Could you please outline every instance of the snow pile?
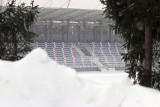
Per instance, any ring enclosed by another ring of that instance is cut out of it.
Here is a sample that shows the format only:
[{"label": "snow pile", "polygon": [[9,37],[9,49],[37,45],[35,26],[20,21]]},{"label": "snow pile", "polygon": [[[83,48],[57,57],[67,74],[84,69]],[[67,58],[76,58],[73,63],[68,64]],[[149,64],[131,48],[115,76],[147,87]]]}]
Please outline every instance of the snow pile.
[{"label": "snow pile", "polygon": [[137,85],[133,86],[131,82],[124,76],[120,77],[118,76],[111,79],[114,80],[114,78],[122,78],[122,80],[118,82],[116,81],[109,83],[108,81],[107,84],[93,81],[91,80],[87,80],[86,78],[77,76],[75,70],[65,66],[57,64],[56,62],[50,59],[45,51],[38,48],[38,49],[34,50],[24,58],[22,60],[15,62],[0,61],[0,107],[160,107],[160,93],[151,89],[144,88]]}]

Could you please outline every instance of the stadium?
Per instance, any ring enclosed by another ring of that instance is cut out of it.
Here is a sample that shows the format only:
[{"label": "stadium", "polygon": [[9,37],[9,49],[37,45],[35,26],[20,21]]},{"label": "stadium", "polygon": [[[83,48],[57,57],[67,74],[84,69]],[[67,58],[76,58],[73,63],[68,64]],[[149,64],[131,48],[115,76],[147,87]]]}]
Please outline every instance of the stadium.
[{"label": "stadium", "polygon": [[106,18],[103,14],[103,10],[91,9],[83,9],[63,8],[41,8],[40,13],[38,17],[38,20],[33,24],[31,28],[34,33],[36,33],[36,36],[34,42],[34,48],[40,47],[46,50],[50,58],[55,60],[57,63],[66,65],[75,69],[78,71],[109,71],[124,70],[125,66],[124,62],[121,58],[121,53],[123,53],[126,51],[121,46],[123,42],[122,37],[121,39],[119,35],[115,35],[115,34],[111,27],[112,21]]},{"label": "stadium", "polygon": [[[0,70],[0,107],[160,107],[160,92],[160,75],[159,71],[160,65],[159,58],[160,54],[159,47],[159,26],[160,18],[158,5],[159,1],[149,2],[151,1],[131,2],[126,1],[122,2],[120,1],[107,0],[104,4],[109,1],[111,4],[106,6],[109,7],[113,4],[117,5],[116,8],[111,6],[114,12],[110,15],[108,10],[105,9],[106,14],[114,17],[114,13],[117,16],[118,22],[113,19],[115,22],[105,17],[104,10],[98,10],[98,5],[94,1],[98,1],[100,0],[74,0],[69,7],[71,0],[67,0],[62,6],[58,7],[53,6],[52,3],[58,6],[55,1],[51,0],[44,1],[38,0],[36,4],[42,4],[39,2],[45,2],[43,6],[33,6],[32,1],[30,6],[25,7],[25,2],[22,7],[17,7],[14,4],[15,0],[5,7],[1,6],[1,35],[0,46],[1,51]],[[121,35],[117,35],[112,28],[113,24],[118,24],[123,23],[118,27]],[[146,18],[142,17],[138,20],[137,20],[143,11],[147,14]],[[146,19],[152,17],[152,15],[157,20],[150,20],[146,21]],[[122,59],[122,53],[126,53],[126,57],[124,54],[125,63]],[[85,6],[92,9],[79,8],[78,6]],[[64,1],[62,0],[56,2],[61,4]],[[136,8],[130,11],[132,7],[136,6]],[[123,48],[124,42],[127,49]],[[142,21],[146,22],[143,27]],[[136,15],[137,10],[141,12]],[[21,0],[18,0],[19,4],[21,4]],[[45,7],[46,3],[50,6]],[[135,14],[137,17],[131,17]],[[125,37],[123,31],[127,34]],[[123,18],[124,8],[127,13],[125,11]],[[148,23],[154,24],[149,26]],[[83,1],[83,5],[79,4]],[[63,7],[67,4],[67,8]],[[152,64],[153,61],[157,64]],[[38,19],[35,21],[31,19]],[[91,4],[94,2],[95,5]],[[151,32],[154,33],[152,36]],[[1,2],[2,5],[3,0]]]}]

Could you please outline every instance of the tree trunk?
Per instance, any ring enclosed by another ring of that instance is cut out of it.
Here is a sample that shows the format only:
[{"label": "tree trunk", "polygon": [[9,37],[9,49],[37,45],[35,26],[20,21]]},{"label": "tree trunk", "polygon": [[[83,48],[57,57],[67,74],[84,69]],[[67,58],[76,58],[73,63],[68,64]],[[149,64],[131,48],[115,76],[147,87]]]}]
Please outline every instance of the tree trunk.
[{"label": "tree trunk", "polygon": [[143,72],[142,79],[140,82],[140,84],[144,86],[151,87],[151,77],[152,63],[152,37],[151,30],[150,26],[146,20],[145,27],[145,45],[144,43],[145,47],[144,46],[145,50],[145,60],[144,64],[145,72]]}]

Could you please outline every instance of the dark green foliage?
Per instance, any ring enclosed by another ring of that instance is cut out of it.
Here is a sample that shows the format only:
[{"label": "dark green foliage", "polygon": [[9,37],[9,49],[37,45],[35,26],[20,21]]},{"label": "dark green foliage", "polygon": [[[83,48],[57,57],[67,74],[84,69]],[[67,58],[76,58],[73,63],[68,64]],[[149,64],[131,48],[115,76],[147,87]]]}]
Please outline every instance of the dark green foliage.
[{"label": "dark green foliage", "polygon": [[12,60],[12,61],[20,59],[29,51],[32,49],[31,44],[33,42],[34,36],[35,34],[29,30],[30,27],[36,18],[39,12],[38,10],[38,6],[35,6],[33,5],[34,1],[32,1],[30,6],[25,6],[25,2],[20,5],[16,6],[15,3],[17,1],[13,0],[7,4],[5,11],[1,12],[0,15],[0,59],[7,60]]},{"label": "dark green foliage", "polygon": [[[105,9],[104,13],[106,17],[112,19],[114,22],[113,28],[115,29],[117,33],[121,35],[122,39],[123,37],[125,41],[124,47],[128,50],[128,53],[124,53],[123,56],[124,61],[127,63],[127,67],[126,71],[129,75],[129,77],[134,79],[134,83],[138,83],[145,86],[151,87],[151,77],[153,78],[154,77],[152,71],[151,71],[154,64],[152,64],[152,60],[153,60],[154,62],[156,58],[154,56],[155,56],[154,52],[149,51],[153,49],[156,47],[160,47],[160,45],[155,46],[155,41],[160,42],[159,36],[160,36],[160,0],[99,0],[105,5]],[[152,87],[158,81],[160,84],[160,80],[159,82],[158,79],[154,79],[155,81],[152,80]],[[154,59],[150,58],[151,60],[149,60],[149,56],[152,56],[152,52],[153,54],[153,58]],[[151,47],[149,48],[146,47]]]},{"label": "dark green foliage", "polygon": [[160,90],[160,42],[156,41],[154,44],[154,48],[153,57],[155,59],[153,64],[153,68],[152,77],[153,75],[152,82],[152,87],[156,89]]}]

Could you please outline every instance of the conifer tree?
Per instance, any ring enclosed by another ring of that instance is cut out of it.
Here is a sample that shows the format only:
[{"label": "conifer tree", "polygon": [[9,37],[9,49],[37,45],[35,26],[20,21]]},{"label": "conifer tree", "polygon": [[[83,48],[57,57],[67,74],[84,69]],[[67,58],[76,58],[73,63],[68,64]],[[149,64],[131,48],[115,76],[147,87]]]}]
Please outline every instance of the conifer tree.
[{"label": "conifer tree", "polygon": [[34,6],[34,1],[32,1],[30,6],[26,6],[25,3],[23,3],[17,6],[15,5],[16,1],[14,0],[10,1],[12,2],[8,2],[6,6],[1,8],[6,8],[5,10],[0,13],[0,59],[6,60],[10,60],[12,61],[20,59],[29,51],[32,49],[31,44],[33,41],[34,37],[34,33],[30,31],[30,27],[34,21],[37,17],[39,12],[38,10],[38,6]]},{"label": "conifer tree", "polygon": [[106,17],[111,19],[115,22],[113,26],[117,33],[118,33],[124,38],[125,42],[124,46],[129,51],[125,54],[123,54],[124,61],[125,60],[126,61],[128,65],[128,69],[125,71],[129,73],[129,77],[134,79],[134,83],[138,83],[144,86],[151,87],[152,87],[152,77],[153,77],[152,73],[153,61],[156,59],[153,59],[153,48],[155,41],[159,42],[159,33],[158,29],[160,26],[160,0],[100,0],[102,4],[106,5],[105,6],[104,15],[105,13]]}]

